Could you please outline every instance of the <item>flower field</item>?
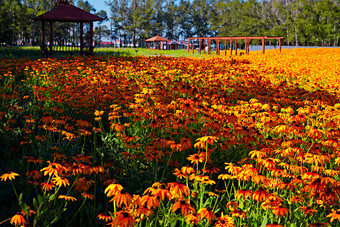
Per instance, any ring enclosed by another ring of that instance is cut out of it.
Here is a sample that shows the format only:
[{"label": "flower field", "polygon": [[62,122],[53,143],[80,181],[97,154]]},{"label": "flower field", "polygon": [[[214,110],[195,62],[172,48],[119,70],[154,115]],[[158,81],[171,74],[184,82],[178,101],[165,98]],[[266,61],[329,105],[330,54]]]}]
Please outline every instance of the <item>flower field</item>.
[{"label": "flower field", "polygon": [[328,49],[303,49],[267,51],[264,55],[257,52],[241,56],[213,56],[177,58],[167,57],[110,57],[72,58],[64,60],[48,59],[31,60],[25,59],[3,59],[0,65],[0,176],[0,204],[7,204],[0,207],[0,224],[19,226],[215,226],[223,227],[340,226],[340,76],[340,48]]}]

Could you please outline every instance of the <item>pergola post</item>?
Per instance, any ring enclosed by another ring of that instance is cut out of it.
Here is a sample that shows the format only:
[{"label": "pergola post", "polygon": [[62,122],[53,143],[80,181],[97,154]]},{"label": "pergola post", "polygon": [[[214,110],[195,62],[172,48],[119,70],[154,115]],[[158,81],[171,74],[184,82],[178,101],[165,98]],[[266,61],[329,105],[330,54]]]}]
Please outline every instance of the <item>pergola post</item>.
[{"label": "pergola post", "polygon": [[232,57],[232,51],[233,47],[232,49],[233,39],[230,39],[230,52]]},{"label": "pergola post", "polygon": [[236,39],[235,42],[235,54],[237,57],[237,45],[238,39]]},{"label": "pergola post", "polygon": [[204,53],[206,53],[206,40],[205,38],[203,44],[204,42]]},{"label": "pergola post", "polygon": [[192,54],[194,54],[194,39],[192,39]]},{"label": "pergola post", "polygon": [[224,40],[225,52],[225,57],[227,54],[227,39]]},{"label": "pergola post", "polygon": [[265,38],[261,38],[262,46],[262,52],[264,55],[265,51]]},{"label": "pergola post", "polygon": [[50,25],[49,36],[49,56],[52,57],[53,55],[53,49],[52,51],[53,47],[53,21],[50,21]]},{"label": "pergola post", "polygon": [[94,50],[93,41],[93,23],[91,20],[90,25],[90,50],[89,51],[92,56],[93,54],[93,48]]},{"label": "pergola post", "polygon": [[42,57],[46,57],[44,56],[48,53],[46,53],[45,38],[45,22],[46,21],[42,20],[42,24],[41,37],[41,45]]},{"label": "pergola post", "polygon": [[210,54],[211,46],[211,39],[208,39],[208,54]]},{"label": "pergola post", "polygon": [[220,53],[220,49],[219,44],[220,46],[220,41],[218,38],[216,41],[216,54],[219,55]]},{"label": "pergola post", "polygon": [[202,39],[199,39],[199,54],[201,54],[201,43]]},{"label": "pergola post", "polygon": [[80,22],[80,55],[84,54],[83,53],[84,44],[83,33],[83,22]]},{"label": "pergola post", "polygon": [[278,39],[279,43],[279,50],[281,53],[281,38]]}]

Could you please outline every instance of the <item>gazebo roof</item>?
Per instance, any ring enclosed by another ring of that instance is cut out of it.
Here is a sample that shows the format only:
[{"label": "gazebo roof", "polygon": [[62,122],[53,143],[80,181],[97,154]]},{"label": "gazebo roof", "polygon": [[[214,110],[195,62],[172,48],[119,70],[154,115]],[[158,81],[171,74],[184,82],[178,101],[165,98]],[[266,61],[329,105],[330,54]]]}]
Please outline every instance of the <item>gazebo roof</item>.
[{"label": "gazebo roof", "polygon": [[70,22],[82,22],[101,21],[105,19],[98,16],[97,16],[79,8],[67,3],[68,4],[63,4],[52,10],[39,16],[34,18],[34,20],[39,21],[51,21]]},{"label": "gazebo roof", "polygon": [[155,36],[144,41],[150,42],[149,41],[153,42],[151,41],[166,41],[168,42],[171,41],[158,35],[156,36]]}]

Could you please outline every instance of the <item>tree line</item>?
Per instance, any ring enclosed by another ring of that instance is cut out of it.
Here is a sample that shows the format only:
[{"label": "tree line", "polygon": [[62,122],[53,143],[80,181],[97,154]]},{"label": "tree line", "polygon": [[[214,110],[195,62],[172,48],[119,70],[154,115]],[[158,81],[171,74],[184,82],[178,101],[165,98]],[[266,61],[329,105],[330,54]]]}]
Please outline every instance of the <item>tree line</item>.
[{"label": "tree line", "polygon": [[227,36],[280,36],[284,37],[284,43],[290,45],[331,45],[338,46],[340,35],[340,12],[339,0],[226,0],[112,0],[107,3],[111,9],[111,19],[114,25],[115,34],[135,40],[138,39],[144,39],[159,34],[173,40],[185,39],[186,37]]},{"label": "tree line", "polygon": [[[215,0],[107,0],[106,3],[108,7],[110,23],[109,27],[100,23],[95,26],[95,40],[99,41],[106,36],[110,39],[128,40],[135,44],[140,41],[158,34],[172,40],[184,40],[188,37],[223,36],[284,36],[283,43],[289,45],[322,45],[339,46],[340,30],[340,11],[339,0]],[[55,8],[55,1],[47,0],[0,0],[0,43],[10,44],[20,40],[32,44],[40,42],[40,23],[33,22],[31,18]],[[107,16],[106,11],[97,11],[87,1],[79,0],[69,1],[83,9],[103,17]],[[64,24],[64,28],[60,27],[61,31],[67,31]],[[60,31],[60,36],[64,35]]]}]

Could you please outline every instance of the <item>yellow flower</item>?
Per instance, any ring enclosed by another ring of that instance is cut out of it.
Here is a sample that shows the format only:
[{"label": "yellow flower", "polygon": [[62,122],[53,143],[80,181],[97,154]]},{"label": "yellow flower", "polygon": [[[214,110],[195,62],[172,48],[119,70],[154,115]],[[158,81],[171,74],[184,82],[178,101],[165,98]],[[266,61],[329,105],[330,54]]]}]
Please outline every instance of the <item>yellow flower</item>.
[{"label": "yellow flower", "polygon": [[2,175],[1,175],[0,179],[1,177],[1,181],[4,181],[2,180],[6,181],[7,179],[11,180],[15,179],[16,176],[18,176],[20,175],[14,172],[11,171],[9,172]]},{"label": "yellow flower", "polygon": [[20,226],[25,224],[26,222],[25,218],[21,215],[19,214],[21,213],[18,213],[12,217],[10,221],[11,224],[15,226]]},{"label": "yellow flower", "polygon": [[77,201],[77,199],[71,196],[65,195],[59,195],[58,197],[59,199],[63,199],[69,201]]}]

